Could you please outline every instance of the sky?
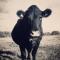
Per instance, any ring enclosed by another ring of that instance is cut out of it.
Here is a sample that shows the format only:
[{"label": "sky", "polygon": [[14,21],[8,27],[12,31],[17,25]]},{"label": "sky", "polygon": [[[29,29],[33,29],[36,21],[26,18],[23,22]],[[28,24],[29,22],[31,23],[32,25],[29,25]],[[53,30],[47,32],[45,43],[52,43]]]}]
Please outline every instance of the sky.
[{"label": "sky", "polygon": [[12,31],[12,30],[18,19],[17,15],[16,14],[17,11],[20,10],[26,11],[29,6],[33,5],[37,5],[42,11],[46,9],[46,8],[50,8],[52,10],[52,14],[47,18],[42,18],[42,22],[43,32],[48,32],[57,31],[55,30],[60,31],[60,0],[0,0],[0,31]]}]

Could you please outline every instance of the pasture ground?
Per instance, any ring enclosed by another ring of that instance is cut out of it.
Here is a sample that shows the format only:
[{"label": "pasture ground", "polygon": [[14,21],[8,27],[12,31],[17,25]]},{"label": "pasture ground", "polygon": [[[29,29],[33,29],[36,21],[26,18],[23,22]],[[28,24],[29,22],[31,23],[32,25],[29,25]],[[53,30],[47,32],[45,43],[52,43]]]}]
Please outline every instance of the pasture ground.
[{"label": "pasture ground", "polygon": [[[53,35],[51,36],[43,36],[43,39],[41,41],[39,48],[38,48],[36,60],[60,60],[60,35]],[[20,53],[19,46],[17,45],[13,42],[11,37],[6,37],[8,38],[0,38],[0,60],[20,60],[21,58],[20,57]]]}]

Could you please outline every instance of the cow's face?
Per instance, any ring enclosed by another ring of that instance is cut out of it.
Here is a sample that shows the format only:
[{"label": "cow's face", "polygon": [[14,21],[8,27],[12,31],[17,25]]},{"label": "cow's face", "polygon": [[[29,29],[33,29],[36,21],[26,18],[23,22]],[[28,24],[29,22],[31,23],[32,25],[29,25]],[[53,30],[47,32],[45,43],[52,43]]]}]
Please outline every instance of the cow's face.
[{"label": "cow's face", "polygon": [[32,5],[32,7],[31,5],[25,13],[24,11],[23,17],[24,15],[23,19],[25,17],[29,19],[27,20],[31,20],[32,26],[32,30],[36,31],[37,30],[38,30],[41,25],[41,22],[43,17],[47,17],[51,14],[51,10],[49,9],[45,9],[47,10],[41,11],[36,5]]}]

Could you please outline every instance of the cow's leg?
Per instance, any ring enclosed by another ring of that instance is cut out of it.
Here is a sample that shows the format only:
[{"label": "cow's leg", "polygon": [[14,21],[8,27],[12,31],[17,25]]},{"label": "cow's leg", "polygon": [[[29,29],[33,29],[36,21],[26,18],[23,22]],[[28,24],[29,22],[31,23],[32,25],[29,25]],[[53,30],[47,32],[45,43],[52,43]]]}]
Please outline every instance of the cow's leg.
[{"label": "cow's leg", "polygon": [[40,41],[38,40],[40,39],[38,39],[35,44],[35,46],[33,43],[32,52],[32,60],[36,60],[36,56],[37,50],[39,46]]},{"label": "cow's leg", "polygon": [[27,59],[27,60],[31,60],[31,56],[30,55],[32,46],[31,48],[31,44],[30,43],[27,49],[27,54],[28,52]]},{"label": "cow's leg", "polygon": [[21,56],[22,60],[26,60],[26,54],[25,47],[24,47],[20,45]]},{"label": "cow's leg", "polygon": [[28,53],[27,60],[30,60],[30,52],[28,50]]},{"label": "cow's leg", "polygon": [[36,53],[38,48],[36,47],[34,47],[32,51],[32,60],[36,60]]}]

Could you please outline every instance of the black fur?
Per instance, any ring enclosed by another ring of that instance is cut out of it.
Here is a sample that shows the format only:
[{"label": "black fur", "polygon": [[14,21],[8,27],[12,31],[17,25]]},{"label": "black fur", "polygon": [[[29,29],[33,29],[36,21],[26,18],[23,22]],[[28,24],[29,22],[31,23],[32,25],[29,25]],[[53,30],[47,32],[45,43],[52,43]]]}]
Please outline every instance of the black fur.
[{"label": "black fur", "polygon": [[[51,13],[51,10],[49,9],[45,9],[47,10],[42,11],[35,5],[33,5],[29,7],[26,11],[26,12],[23,13],[23,17],[19,19],[13,29],[11,34],[13,39],[15,43],[19,45],[20,47],[22,59],[23,60],[27,59],[26,58],[26,53],[25,49],[26,49],[28,53],[27,60],[30,59],[30,52],[32,52],[32,60],[35,60],[37,50],[39,46],[39,44],[42,38],[43,33],[42,28],[42,17],[48,17]],[[30,34],[33,34],[32,30],[33,31],[39,31],[40,35],[41,36],[34,36],[34,37]],[[20,10],[20,12],[21,12],[21,11]],[[19,15],[19,14],[18,13],[18,15]],[[46,15],[47,13],[47,16]]]}]

